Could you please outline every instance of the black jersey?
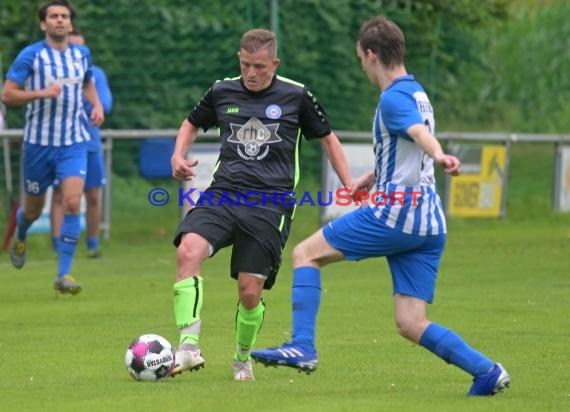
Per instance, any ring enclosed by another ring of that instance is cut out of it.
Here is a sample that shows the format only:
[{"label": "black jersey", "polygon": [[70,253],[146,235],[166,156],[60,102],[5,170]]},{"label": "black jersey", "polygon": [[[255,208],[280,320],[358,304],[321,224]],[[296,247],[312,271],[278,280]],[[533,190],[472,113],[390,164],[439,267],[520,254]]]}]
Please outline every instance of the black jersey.
[{"label": "black jersey", "polygon": [[219,126],[221,145],[220,152],[214,173],[211,188],[235,191],[286,192],[292,191],[299,179],[299,158],[301,134],[307,139],[322,138],[332,132],[325,112],[316,98],[303,85],[279,76],[274,76],[271,85],[265,90],[258,92],[251,92],[245,88],[240,77],[216,82],[207,92],[196,107],[190,113],[187,120],[193,124],[206,130],[215,126]]}]

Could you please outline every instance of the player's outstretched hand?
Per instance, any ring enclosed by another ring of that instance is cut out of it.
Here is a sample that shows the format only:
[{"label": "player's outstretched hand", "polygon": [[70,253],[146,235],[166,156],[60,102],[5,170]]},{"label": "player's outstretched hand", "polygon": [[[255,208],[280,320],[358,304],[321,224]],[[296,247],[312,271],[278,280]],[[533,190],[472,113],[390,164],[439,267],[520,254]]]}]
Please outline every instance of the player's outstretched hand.
[{"label": "player's outstretched hand", "polygon": [[195,168],[198,164],[198,160],[188,160],[183,158],[177,157],[173,157],[171,161],[172,169],[172,174],[175,179],[183,181],[191,180],[196,174]]},{"label": "player's outstretched hand", "polygon": [[91,124],[95,126],[100,126],[103,124],[104,120],[104,112],[103,108],[101,104],[93,106],[90,117],[91,121]]},{"label": "player's outstretched hand", "polygon": [[360,176],[352,182],[352,184],[347,188],[350,190],[352,198],[362,207],[368,207],[368,193],[372,188],[374,184],[374,171],[370,171]]},{"label": "player's outstretched hand", "polygon": [[437,163],[441,165],[445,172],[453,176],[458,176],[460,171],[461,164],[458,158],[454,156],[446,154],[444,154],[437,159],[435,159]]}]

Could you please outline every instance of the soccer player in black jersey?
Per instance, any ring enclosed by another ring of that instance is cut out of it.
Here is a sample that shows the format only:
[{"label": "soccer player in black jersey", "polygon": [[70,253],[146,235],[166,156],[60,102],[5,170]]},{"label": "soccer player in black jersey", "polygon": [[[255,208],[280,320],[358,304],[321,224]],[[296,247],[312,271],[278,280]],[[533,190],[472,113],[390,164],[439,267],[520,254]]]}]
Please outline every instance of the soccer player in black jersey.
[{"label": "soccer player in black jersey", "polygon": [[332,132],[324,110],[316,98],[304,85],[276,75],[279,62],[275,35],[270,31],[255,28],[242,35],[238,54],[241,76],[215,82],[183,122],[178,133],[172,161],[173,176],[180,180],[191,179],[195,174],[195,167],[199,159],[186,160],[186,154],[195,142],[199,128],[219,127],[221,148],[211,184],[207,190],[208,197],[189,212],[179,226],[174,241],[177,251],[178,266],[174,294],[174,308],[177,327],[180,332],[180,343],[171,375],[202,368],[205,364],[199,346],[203,285],[202,263],[222,248],[232,245],[231,276],[236,279],[239,299],[236,317],[236,349],[233,359],[235,380],[253,380],[250,353],[263,320],[265,306],[261,298],[263,289],[271,289],[281,262],[281,254],[289,234],[294,207],[291,195],[299,179],[299,155],[301,138],[318,139],[344,186],[349,188],[351,180],[345,155],[337,136]]}]

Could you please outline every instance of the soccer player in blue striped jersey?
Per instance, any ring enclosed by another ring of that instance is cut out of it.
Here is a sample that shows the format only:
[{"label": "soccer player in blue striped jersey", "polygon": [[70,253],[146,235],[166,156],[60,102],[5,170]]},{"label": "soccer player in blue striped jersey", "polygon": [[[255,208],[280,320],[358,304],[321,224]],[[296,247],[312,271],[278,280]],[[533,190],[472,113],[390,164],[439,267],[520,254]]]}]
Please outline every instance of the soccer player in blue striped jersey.
[{"label": "soccer player in blue striped jersey", "polygon": [[58,275],[53,287],[57,293],[78,294],[82,288],[70,274],[71,267],[80,230],[79,216],[81,195],[83,191],[86,168],[88,133],[85,126],[86,121],[82,100],[83,95],[93,106],[90,122],[95,125],[101,125],[104,119],[103,109],[91,77],[91,56],[88,48],[69,44],[68,37],[73,28],[74,10],[67,0],[54,0],[41,6],[38,14],[41,28],[45,33],[45,39],[29,46],[20,52],[8,71],[2,94],[2,100],[8,105],[27,105],[25,117],[23,171],[25,196],[23,209],[18,212],[18,226],[11,252],[12,264],[19,269],[25,264],[27,229],[40,215],[44,205],[46,188],[57,178],[61,183],[64,210],[59,249]]},{"label": "soccer player in blue striped jersey", "polygon": [[[86,240],[89,258],[98,258],[103,255],[99,247],[99,237],[101,218],[101,205],[100,198],[102,187],[106,184],[100,128],[91,124],[86,124],[90,139],[88,144],[87,163],[84,191],[87,205],[86,214],[87,235]],[[53,246],[56,251],[60,236],[60,230],[63,218],[63,212],[62,197],[59,182],[54,182],[50,215]],[[105,115],[111,113],[113,100],[107,77],[102,68],[92,64],[91,69],[92,75]],[[85,45],[85,38],[75,27],[69,36],[69,42],[73,44]],[[93,106],[84,98],[83,103],[86,114],[90,115]]]},{"label": "soccer player in blue striped jersey", "polygon": [[510,384],[510,377],[503,367],[472,348],[456,333],[427,319],[427,305],[433,301],[436,279],[446,239],[446,223],[434,177],[434,162],[440,165],[447,174],[457,175],[461,164],[456,157],[444,153],[434,134],[435,125],[433,110],[425,91],[412,75],[407,73],[404,63],[405,51],[404,35],[397,25],[382,15],[364,23],[358,36],[357,53],[363,69],[372,83],[380,88],[381,93],[373,124],[373,140],[376,163],[375,169],[357,179],[351,188],[354,193],[375,189],[383,196],[371,200],[369,205],[336,219],[298,245],[293,252],[294,273],[292,295],[292,342],[275,348],[254,351],[251,355],[253,359],[266,365],[287,366],[310,373],[316,369],[318,361],[315,345],[315,328],[321,293],[320,269],[326,264],[343,260],[355,260],[386,256],[392,276],[395,320],[400,335],[424,347],[445,361],[458,367],[473,376],[474,382],[467,395],[474,396],[493,395]]}]

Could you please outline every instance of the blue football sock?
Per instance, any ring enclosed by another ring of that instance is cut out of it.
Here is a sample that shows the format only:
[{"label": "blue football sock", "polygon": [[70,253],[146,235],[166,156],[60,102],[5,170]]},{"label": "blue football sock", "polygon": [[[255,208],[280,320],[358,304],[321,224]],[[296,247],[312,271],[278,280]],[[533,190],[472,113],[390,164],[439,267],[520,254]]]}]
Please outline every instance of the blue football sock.
[{"label": "blue football sock", "polygon": [[454,365],[465,371],[473,376],[477,376],[485,373],[492,369],[494,365],[493,361],[472,348],[458,335],[452,331],[432,322],[424,332],[420,340],[419,344],[429,350],[445,361]]},{"label": "blue football sock", "polygon": [[52,236],[52,247],[55,252],[58,252],[58,248],[59,238],[60,237]]},{"label": "blue football sock", "polygon": [[61,277],[70,273],[70,271],[80,233],[80,216],[78,215],[65,214],[64,217],[61,229],[61,235],[59,241],[59,255],[58,276]]},{"label": "blue football sock", "polygon": [[22,240],[26,240],[27,236],[27,231],[34,221],[29,219],[28,218],[24,216],[22,207],[17,210],[17,230],[16,235],[17,239]]},{"label": "blue football sock", "polygon": [[93,237],[88,237],[87,240],[87,248],[89,251],[93,251],[98,249],[99,247],[99,237],[97,236]]},{"label": "blue football sock", "polygon": [[312,267],[305,266],[296,268],[293,274],[292,301],[292,343],[313,350],[315,349],[316,319],[319,308],[321,295],[321,287],[320,270]]}]

